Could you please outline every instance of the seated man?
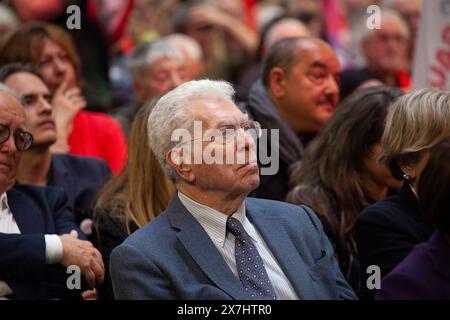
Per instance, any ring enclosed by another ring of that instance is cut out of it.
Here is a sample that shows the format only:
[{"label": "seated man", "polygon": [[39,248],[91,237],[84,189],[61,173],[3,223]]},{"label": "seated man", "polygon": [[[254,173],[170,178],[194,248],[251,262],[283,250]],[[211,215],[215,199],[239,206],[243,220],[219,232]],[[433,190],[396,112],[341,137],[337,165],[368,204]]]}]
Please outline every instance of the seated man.
[{"label": "seated man", "polygon": [[82,239],[82,233],[75,225],[63,191],[53,188],[22,185],[15,185],[16,172],[23,151],[29,149],[32,143],[32,135],[24,129],[25,114],[19,100],[13,91],[0,83],[0,297],[26,299],[80,298],[80,290],[69,290],[67,284],[68,276],[64,267],[77,265],[91,288],[103,281],[104,269],[100,253],[88,241],[77,239],[77,234]]},{"label": "seated man", "polygon": [[110,177],[111,173],[105,161],[97,159],[67,154],[51,154],[50,147],[56,142],[57,134],[53,117],[53,107],[50,103],[52,96],[40,73],[32,67],[19,64],[9,64],[0,68],[0,81],[12,89],[22,98],[27,121],[27,126],[34,138],[31,148],[22,157],[17,174],[17,181],[26,184],[56,186],[64,189],[68,199],[68,203],[73,210],[75,221],[88,237],[92,232],[93,201],[97,193],[103,185]]},{"label": "seated man", "polygon": [[[167,174],[174,182],[178,190],[164,212],[151,222],[133,234],[112,252],[110,266],[115,297],[119,299],[354,299],[355,295],[341,274],[331,246],[315,213],[305,206],[295,206],[275,201],[247,198],[248,193],[259,185],[259,171],[255,154],[256,146],[251,135],[260,136],[261,130],[258,123],[249,120],[232,101],[234,90],[227,82],[201,80],[186,83],[164,95],[155,106],[148,120],[150,146]],[[198,131],[199,124],[208,132],[207,136]],[[172,137],[180,133],[184,139],[180,141]],[[194,127],[194,138],[189,137]],[[194,148],[194,161],[190,158]]]}]

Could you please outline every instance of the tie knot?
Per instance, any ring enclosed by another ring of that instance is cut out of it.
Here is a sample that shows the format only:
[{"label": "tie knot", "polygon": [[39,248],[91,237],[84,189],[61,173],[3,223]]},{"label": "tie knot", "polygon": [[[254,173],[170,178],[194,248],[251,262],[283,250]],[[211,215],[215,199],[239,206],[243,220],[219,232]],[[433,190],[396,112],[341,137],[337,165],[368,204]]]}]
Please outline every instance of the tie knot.
[{"label": "tie knot", "polygon": [[228,218],[227,223],[227,227],[230,233],[231,232],[234,236],[238,236],[244,233],[245,233],[245,231],[240,221],[235,218]]}]

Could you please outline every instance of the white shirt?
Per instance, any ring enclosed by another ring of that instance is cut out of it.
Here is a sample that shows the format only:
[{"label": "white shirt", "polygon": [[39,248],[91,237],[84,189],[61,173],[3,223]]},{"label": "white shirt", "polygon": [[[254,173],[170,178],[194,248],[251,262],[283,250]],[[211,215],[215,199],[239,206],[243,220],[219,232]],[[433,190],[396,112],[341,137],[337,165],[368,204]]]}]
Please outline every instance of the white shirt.
[{"label": "white shirt", "polygon": [[[16,222],[9,206],[6,192],[0,196],[0,233],[11,234],[21,234],[20,230]],[[54,264],[58,263],[62,260],[63,254],[63,247],[58,235],[45,235],[46,255],[46,264]],[[12,291],[6,283],[0,280],[0,298],[13,293]]]},{"label": "white shirt", "polygon": [[[214,209],[196,202],[182,193],[178,192],[179,199],[186,208],[202,226],[216,247],[235,276],[239,279],[235,259],[235,237],[225,229],[228,216]],[[282,300],[292,300],[299,299],[294,289],[261,236],[255,228],[247,218],[246,215],[245,200],[238,209],[238,210],[230,216],[240,221],[246,231],[252,239],[264,263],[266,271],[274,289],[277,299]]]}]

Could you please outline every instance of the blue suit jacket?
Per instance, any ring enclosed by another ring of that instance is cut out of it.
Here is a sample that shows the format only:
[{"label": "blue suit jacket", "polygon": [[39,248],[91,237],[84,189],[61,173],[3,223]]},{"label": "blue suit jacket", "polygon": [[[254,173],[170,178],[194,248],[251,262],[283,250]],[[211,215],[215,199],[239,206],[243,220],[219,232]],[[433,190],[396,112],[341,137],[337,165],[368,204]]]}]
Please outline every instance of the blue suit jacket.
[{"label": "blue suit jacket", "polygon": [[[236,278],[202,227],[181,203],[175,194],[166,211],[144,227],[134,233],[122,244],[113,250],[110,261],[111,275],[115,297],[119,299],[250,299],[237,277]],[[246,198],[247,216],[262,236],[301,299],[356,299],[354,293],[343,277],[336,262],[332,248],[317,217],[310,209],[274,201]]]},{"label": "blue suit jacket", "polygon": [[79,296],[79,291],[69,291],[66,287],[66,282],[68,275],[63,267],[59,265],[46,265],[45,260],[46,259],[44,234],[61,234],[68,233],[73,229],[78,230],[79,238],[86,239],[74,223],[73,216],[64,192],[56,188],[25,185],[17,185],[7,192],[8,202],[21,234],[8,234],[0,233],[0,280],[5,281],[13,291],[16,297],[20,299],[59,298]]},{"label": "blue suit jacket", "polygon": [[53,154],[51,164],[48,176],[48,185],[63,188],[67,196],[68,204],[72,207],[75,220],[78,226],[84,219],[92,219],[93,213],[93,205],[95,197],[103,185],[111,176],[111,172],[105,161],[99,159],[63,154]]}]

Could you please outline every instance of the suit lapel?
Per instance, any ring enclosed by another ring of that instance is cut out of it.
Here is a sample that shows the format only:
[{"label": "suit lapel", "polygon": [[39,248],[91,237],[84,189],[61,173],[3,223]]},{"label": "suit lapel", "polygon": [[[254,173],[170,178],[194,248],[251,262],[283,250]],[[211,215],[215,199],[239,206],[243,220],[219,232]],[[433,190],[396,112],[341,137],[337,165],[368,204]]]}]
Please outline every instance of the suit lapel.
[{"label": "suit lapel", "polygon": [[24,234],[29,234],[38,232],[41,233],[45,230],[43,221],[41,213],[35,209],[35,207],[32,202],[30,202],[28,198],[18,191],[17,192],[14,188],[7,192],[8,202],[10,208],[12,213],[21,233]]},{"label": "suit lapel", "polygon": [[49,185],[58,187],[63,188],[67,196],[68,202],[70,206],[74,209],[74,205],[75,201],[73,192],[74,188],[74,183],[73,176],[69,174],[66,167],[63,162],[62,155],[52,155],[51,166],[49,172],[50,179],[49,180]]},{"label": "suit lapel", "polygon": [[254,225],[265,241],[283,271],[293,287],[297,295],[301,299],[314,299],[317,298],[311,294],[315,292],[312,278],[308,272],[308,268],[302,260],[296,247],[288,235],[288,232],[276,218],[272,218],[264,214],[265,208],[258,210],[247,203],[246,210],[247,216]]},{"label": "suit lapel", "polygon": [[245,292],[240,282],[234,275],[217,249],[207,234],[201,226],[182,204],[176,194],[175,194],[167,210],[172,226],[180,231],[176,234],[179,240],[204,273],[214,284],[235,299],[249,299],[249,297]]}]

